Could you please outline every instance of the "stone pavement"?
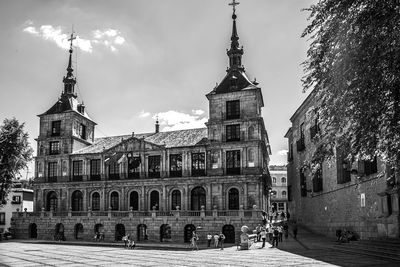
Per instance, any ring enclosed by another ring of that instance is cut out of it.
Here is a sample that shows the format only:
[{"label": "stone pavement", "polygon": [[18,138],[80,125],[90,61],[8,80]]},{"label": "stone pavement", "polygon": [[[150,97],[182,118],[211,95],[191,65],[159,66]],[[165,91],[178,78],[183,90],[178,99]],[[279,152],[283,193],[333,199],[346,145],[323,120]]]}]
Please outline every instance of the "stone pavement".
[{"label": "stone pavement", "polygon": [[5,266],[120,266],[128,265],[135,266],[400,266],[400,262],[395,262],[363,255],[349,254],[333,249],[334,242],[324,237],[312,235],[302,236],[300,234],[297,241],[291,237],[280,244],[277,248],[272,248],[268,242],[266,248],[261,249],[261,243],[254,244],[251,250],[244,251],[237,251],[236,246],[227,247],[223,250],[213,248],[207,249],[203,243],[198,251],[191,251],[186,244],[148,243],[138,244],[137,249],[133,250],[124,249],[121,243],[105,243],[101,244],[93,242],[57,242],[45,243],[38,241],[19,240],[0,242],[0,265]]}]

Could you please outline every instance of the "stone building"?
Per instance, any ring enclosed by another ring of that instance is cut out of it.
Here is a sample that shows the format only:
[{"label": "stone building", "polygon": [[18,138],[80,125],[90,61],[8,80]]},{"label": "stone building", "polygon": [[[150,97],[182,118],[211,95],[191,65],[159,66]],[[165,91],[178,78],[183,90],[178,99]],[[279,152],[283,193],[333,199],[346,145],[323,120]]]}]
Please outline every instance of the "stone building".
[{"label": "stone building", "polygon": [[283,212],[287,212],[287,203],[288,197],[287,192],[287,169],[285,165],[280,166],[278,165],[270,165],[269,168],[272,181],[272,190],[270,193],[271,208],[271,212],[275,211],[279,213]]},{"label": "stone building", "polygon": [[288,140],[289,149],[287,170],[288,180],[288,204],[292,219],[318,233],[335,236],[336,230],[352,230],[362,238],[386,237],[399,238],[399,190],[387,183],[388,171],[384,162],[376,158],[371,161],[349,162],[346,158],[346,152],[336,150],[335,155],[332,159],[323,163],[321,171],[312,176],[311,171],[308,166],[312,155],[316,148],[316,143],[325,141],[319,134],[325,130],[318,123],[318,101],[313,91],[310,94],[293,115],[290,120],[292,125],[285,136]]},{"label": "stone building", "polygon": [[188,241],[193,230],[198,227],[205,231],[224,231],[228,242],[234,242],[243,224],[253,225],[259,222],[259,210],[268,208],[267,192],[271,184],[268,168],[270,149],[267,132],[260,112],[264,104],[261,89],[256,82],[249,79],[242,64],[243,48],[239,47],[235,13],[234,11],[231,46],[228,51],[229,65],[223,81],[206,95],[209,102],[209,119],[205,128],[166,132],[160,132],[158,122],[153,133],[138,133],[100,138],[94,136],[96,124],[89,116],[85,107],[77,98],[74,88],[76,81],[71,63],[72,47],[71,43],[67,73],[63,80],[64,86],[60,99],[48,110],[40,115],[40,132],[37,139],[38,149],[35,174],[35,213],[16,214],[14,224],[18,237],[25,238],[32,235],[32,226],[36,229],[38,238],[53,238],[62,233],[67,238],[93,238],[94,232],[102,232],[108,240],[120,240],[125,233],[132,233],[137,240]]}]

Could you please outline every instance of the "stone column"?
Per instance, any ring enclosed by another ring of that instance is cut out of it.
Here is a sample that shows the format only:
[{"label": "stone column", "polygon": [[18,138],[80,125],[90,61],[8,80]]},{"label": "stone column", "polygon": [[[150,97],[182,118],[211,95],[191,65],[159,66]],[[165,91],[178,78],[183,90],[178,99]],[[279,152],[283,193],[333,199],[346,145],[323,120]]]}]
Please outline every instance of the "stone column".
[{"label": "stone column", "polygon": [[140,203],[140,210],[144,211],[146,210],[145,199],[145,186],[142,186],[141,188]]},{"label": "stone column", "polygon": [[83,211],[87,211],[88,206],[87,203],[88,203],[87,198],[87,189],[84,189],[83,192]]},{"label": "stone column", "polygon": [[125,199],[126,201],[125,192],[125,187],[122,187],[121,190],[121,196],[119,201],[120,203],[120,208],[121,206],[120,210],[122,211],[129,210],[127,209],[126,208],[126,203]]}]

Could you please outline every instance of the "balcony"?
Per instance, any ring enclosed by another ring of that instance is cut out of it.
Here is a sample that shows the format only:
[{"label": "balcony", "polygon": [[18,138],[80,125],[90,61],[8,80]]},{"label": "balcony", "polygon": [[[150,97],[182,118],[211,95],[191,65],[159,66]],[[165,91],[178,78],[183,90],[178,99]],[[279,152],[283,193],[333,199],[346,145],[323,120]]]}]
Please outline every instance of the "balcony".
[{"label": "balcony", "polygon": [[75,175],[72,177],[72,181],[83,181],[83,176],[81,175]]},{"label": "balcony", "polygon": [[299,141],[298,139],[296,143],[297,147],[297,151],[299,152],[305,150],[305,145],[304,138],[305,137],[299,139]]}]

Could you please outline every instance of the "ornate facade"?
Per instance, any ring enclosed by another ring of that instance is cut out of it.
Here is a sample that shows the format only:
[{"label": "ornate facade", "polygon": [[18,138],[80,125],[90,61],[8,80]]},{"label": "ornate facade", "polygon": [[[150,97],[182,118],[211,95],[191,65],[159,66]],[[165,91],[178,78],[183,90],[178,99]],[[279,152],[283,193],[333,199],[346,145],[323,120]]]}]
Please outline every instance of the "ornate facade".
[{"label": "ornate facade", "polygon": [[[254,211],[268,208],[267,192],[271,184],[268,169],[270,150],[267,133],[260,110],[264,106],[261,88],[247,77],[241,62],[243,51],[239,46],[236,24],[236,15],[234,11],[231,46],[227,53],[229,58],[229,68],[221,83],[206,95],[209,102],[209,119],[205,128],[166,132],[160,132],[157,121],[155,132],[98,138],[94,136],[96,124],[87,114],[85,106],[78,101],[74,88],[76,82],[71,64],[72,40],[66,77],[63,78],[64,89],[59,100],[47,111],[40,115],[40,132],[37,139],[38,149],[35,174],[35,215],[24,217],[44,221],[45,217],[58,218],[58,222],[76,234],[82,226],[93,238],[93,231],[100,223],[108,232],[113,232],[115,225],[120,224],[129,229],[135,229],[141,225],[146,225],[146,235],[148,239],[163,240],[168,231],[179,240],[183,234],[175,233],[191,222],[211,231],[221,231],[222,225],[229,225],[239,232],[246,212],[249,222],[258,218]],[[162,226],[170,230],[149,230],[149,223],[157,229]],[[15,228],[28,228],[15,219]],[[177,225],[171,227],[171,217],[175,214]],[[50,236],[54,230],[44,230],[42,236]],[[81,224],[78,230],[73,228],[77,223]],[[138,240],[142,230],[137,228]],[[215,217],[221,217],[221,226]],[[131,226],[127,226],[124,220],[129,220]],[[111,223],[104,220],[114,219]],[[84,218],[89,220],[83,225]],[[154,218],[160,219],[159,224]]]}]

